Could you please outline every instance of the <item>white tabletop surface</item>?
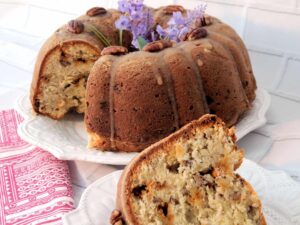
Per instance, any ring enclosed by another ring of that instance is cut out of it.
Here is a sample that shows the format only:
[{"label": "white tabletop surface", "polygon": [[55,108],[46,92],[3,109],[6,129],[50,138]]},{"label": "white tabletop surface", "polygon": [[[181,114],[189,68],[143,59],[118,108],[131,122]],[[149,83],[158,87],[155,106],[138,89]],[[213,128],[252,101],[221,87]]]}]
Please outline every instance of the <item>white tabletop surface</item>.
[{"label": "white tabletop surface", "polygon": [[[222,1],[208,0],[208,13],[218,16],[235,28],[243,39],[249,51],[254,71],[259,87],[268,90],[272,98],[271,106],[267,113],[267,125],[249,134],[239,141],[239,145],[245,149],[246,157],[270,169],[279,169],[284,170],[300,182],[300,43],[300,0],[232,0]],[[116,7],[116,1],[92,0],[88,1],[70,0],[61,1],[31,0],[0,0],[0,110],[13,108],[17,97],[29,91],[33,68],[38,51],[45,39],[58,27],[93,6],[100,5],[108,8]],[[77,203],[83,190],[94,181],[106,174],[121,168],[93,163],[74,161],[69,161],[75,193],[75,199]],[[191,8],[197,4],[197,0],[174,1],[168,0],[163,4],[178,3]],[[161,5],[160,0],[144,1],[153,7]]]}]

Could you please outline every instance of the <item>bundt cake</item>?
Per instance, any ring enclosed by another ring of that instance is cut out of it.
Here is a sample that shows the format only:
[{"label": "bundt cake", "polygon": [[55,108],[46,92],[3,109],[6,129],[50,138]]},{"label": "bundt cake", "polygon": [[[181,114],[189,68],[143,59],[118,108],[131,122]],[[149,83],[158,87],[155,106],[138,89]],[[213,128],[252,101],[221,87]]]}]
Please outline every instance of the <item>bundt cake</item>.
[{"label": "bundt cake", "polygon": [[[54,119],[61,119],[69,110],[74,110],[79,113],[84,113],[86,105],[85,98],[85,89],[88,76],[91,68],[99,57],[102,50],[106,45],[119,45],[119,32],[114,26],[115,21],[119,18],[120,14],[117,10],[106,10],[100,7],[94,7],[86,12],[86,14],[75,20],[72,20],[67,24],[58,29],[46,42],[41,49],[37,58],[31,89],[31,102],[35,112],[41,114],[46,115]],[[128,32],[123,32],[123,46],[129,46],[131,42],[131,37]],[[100,42],[99,35],[105,36],[110,43]]]},{"label": "bundt cake", "polygon": [[111,225],[169,225],[196,225],[200,224],[221,225],[266,225],[262,210],[261,202],[250,184],[233,171],[242,163],[243,152],[237,148],[233,131],[228,129],[220,119],[213,115],[206,115],[201,118],[190,123],[171,135],[146,149],[130,162],[123,172],[119,181],[116,199],[116,209],[111,213]]},{"label": "bundt cake", "polygon": [[[182,126],[206,113],[216,114],[225,121],[229,127],[237,123],[242,114],[250,108],[255,96],[256,85],[247,51],[242,41],[232,28],[215,18],[206,15],[201,25],[186,35],[185,41],[175,43],[165,40],[160,40],[147,44],[142,51],[132,52],[124,55],[119,46],[112,46],[105,50],[105,55],[99,58],[92,69],[88,80],[86,97],[87,105],[85,121],[89,137],[89,147],[105,150],[122,151],[140,151],[178,129]],[[185,12],[184,8],[177,6],[168,6],[154,10],[154,17],[163,27],[170,18],[173,12],[177,10]]]},{"label": "bundt cake", "polygon": [[[255,96],[256,85],[247,51],[242,41],[233,29],[216,18],[206,15],[194,29],[185,35],[184,39],[178,43],[165,39],[159,38],[155,41],[149,43],[139,51],[132,46],[134,35],[126,30],[120,33],[115,24],[125,13],[115,10],[106,10],[100,7],[96,7],[87,11],[86,15],[82,16],[59,29],[46,41],[37,58],[31,89],[31,100],[34,111],[55,119],[60,119],[71,110],[81,113],[85,113],[85,122],[89,137],[89,147],[105,150],[122,151],[139,151],[177,130],[182,126],[206,113],[216,114],[224,120],[229,127],[236,124],[242,114],[250,108]],[[180,12],[183,16],[188,17],[188,11],[181,6],[171,5],[156,9],[144,8],[153,13],[153,23],[162,27],[167,27],[174,13]]]}]

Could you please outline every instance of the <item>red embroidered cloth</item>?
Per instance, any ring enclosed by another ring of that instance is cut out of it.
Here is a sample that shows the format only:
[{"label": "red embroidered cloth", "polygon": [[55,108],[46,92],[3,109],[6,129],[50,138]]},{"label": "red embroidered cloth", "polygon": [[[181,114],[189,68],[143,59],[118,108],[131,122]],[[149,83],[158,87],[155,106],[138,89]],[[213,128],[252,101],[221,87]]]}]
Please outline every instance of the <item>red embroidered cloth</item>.
[{"label": "red embroidered cloth", "polygon": [[17,133],[17,126],[23,120],[19,114],[13,110],[0,111],[0,225],[54,224],[61,224],[61,216],[65,213],[73,209],[74,205],[72,194],[72,189],[68,167],[66,162],[56,159],[54,156],[40,148],[31,145],[20,139]]}]

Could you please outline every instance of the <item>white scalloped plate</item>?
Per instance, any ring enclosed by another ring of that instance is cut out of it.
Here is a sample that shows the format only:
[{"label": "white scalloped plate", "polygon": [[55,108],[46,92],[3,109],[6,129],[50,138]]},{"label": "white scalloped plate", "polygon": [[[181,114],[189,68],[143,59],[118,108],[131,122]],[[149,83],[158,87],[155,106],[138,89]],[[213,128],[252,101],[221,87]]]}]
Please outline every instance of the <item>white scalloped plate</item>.
[{"label": "white scalloped plate", "polygon": [[[300,184],[291,179],[288,175],[280,171],[272,171],[266,170],[250,160],[245,159],[242,165],[238,170],[238,173],[249,181],[252,185],[262,201],[264,214],[268,225],[300,225]],[[89,186],[84,192],[79,203],[77,209],[67,214],[63,218],[64,225],[82,224],[83,225],[108,225],[110,214],[114,207],[117,184],[122,171],[116,171],[98,180]]]},{"label": "white scalloped plate", "polygon": [[[86,148],[88,138],[85,129],[82,116],[78,115],[67,115],[64,119],[59,121],[38,115],[33,115],[31,105],[29,101],[29,97],[27,95],[20,98],[17,102],[17,109],[25,119],[23,123],[19,126],[18,131],[21,138],[32,144],[40,147],[50,152],[59,159],[68,160],[80,160],[115,165],[126,165],[138,153],[125,153],[105,152]],[[270,95],[264,90],[258,89],[256,93],[257,96],[252,109],[244,115],[240,122],[236,125],[238,140],[253,130],[265,124],[266,120],[265,115],[270,103]]]}]

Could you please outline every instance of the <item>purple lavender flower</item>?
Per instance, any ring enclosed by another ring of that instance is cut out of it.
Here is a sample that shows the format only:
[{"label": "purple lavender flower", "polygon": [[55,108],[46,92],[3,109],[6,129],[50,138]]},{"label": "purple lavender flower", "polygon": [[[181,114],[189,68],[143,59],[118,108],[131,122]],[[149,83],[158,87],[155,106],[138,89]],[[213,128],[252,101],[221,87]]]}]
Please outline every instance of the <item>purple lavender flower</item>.
[{"label": "purple lavender flower", "polygon": [[138,11],[142,11],[144,6],[143,1],[144,0],[130,0],[131,7],[129,7],[133,10]]},{"label": "purple lavender flower", "polygon": [[181,42],[183,39],[189,31],[189,28],[186,26],[184,27],[179,31],[178,36],[178,38]]},{"label": "purple lavender flower", "polygon": [[204,3],[197,6],[197,7],[190,11],[188,11],[187,18],[188,23],[197,23],[201,22],[202,18],[203,19],[207,6],[207,5],[208,4]]},{"label": "purple lavender flower", "polygon": [[166,30],[164,29],[159,25],[157,25],[156,30],[159,35],[161,39],[165,38],[168,34]]},{"label": "purple lavender flower", "polygon": [[178,26],[187,24],[186,23],[186,21],[181,12],[177,11],[179,12],[173,12],[172,18],[169,20],[168,25],[172,26],[176,25]]},{"label": "purple lavender flower", "polygon": [[198,23],[202,21],[207,6],[206,3],[203,3],[195,8],[195,9],[188,12],[186,17],[183,16],[181,12],[173,12],[173,14],[171,18],[168,23],[168,27],[164,29],[159,25],[157,25],[156,30],[159,35],[161,39],[169,39],[178,42],[183,40],[187,33],[193,29],[193,27],[194,23]]},{"label": "purple lavender flower", "polygon": [[143,12],[141,11],[132,10],[130,15],[130,19],[134,20],[139,21],[143,18]]},{"label": "purple lavender flower", "polygon": [[123,15],[121,15],[119,19],[115,22],[115,25],[118,29],[123,30],[128,30],[130,27],[130,22],[128,18],[129,17],[127,17]]},{"label": "purple lavender flower", "polygon": [[118,6],[119,12],[120,10],[123,14],[124,13],[129,11],[129,5],[127,0],[122,0],[118,1]]},{"label": "purple lavender flower", "polygon": [[153,16],[150,11],[149,9],[145,8],[143,4],[143,0],[121,0],[118,2],[119,8],[119,10],[124,13],[115,23],[116,28],[120,30],[127,30],[131,31],[133,36],[133,40],[132,44],[136,47],[138,47],[137,42],[138,38],[140,37],[146,40],[147,40],[147,38],[151,36],[154,20],[153,21]]},{"label": "purple lavender flower", "polygon": [[159,25],[157,25],[156,30],[159,35],[161,39],[167,39],[172,40],[177,42],[182,41],[182,40],[188,32],[188,25],[186,22],[186,20],[181,13],[182,12],[174,12],[172,17],[168,23],[168,27],[165,29],[164,29]]},{"label": "purple lavender flower", "polygon": [[178,38],[180,30],[175,26],[173,27],[168,29],[168,37],[169,39],[174,41],[179,42],[179,36]]},{"label": "purple lavender flower", "polygon": [[150,10],[144,7],[143,0],[119,0],[118,3],[119,9],[123,14],[115,23],[116,28],[120,30],[128,30],[132,32],[133,38],[132,44],[136,47],[142,47],[137,44],[141,38],[145,41],[155,41],[158,35],[160,39],[167,39],[172,40],[177,42],[182,41],[188,32],[198,23],[203,19],[204,13],[206,9],[206,4],[202,4],[187,13],[187,16],[183,16],[181,12],[174,12],[171,19],[168,23],[168,27],[164,29],[159,25],[156,26],[156,32],[153,31],[154,23],[153,16]]},{"label": "purple lavender flower", "polygon": [[154,31],[151,31],[151,42],[153,42],[157,40],[156,35]]}]

